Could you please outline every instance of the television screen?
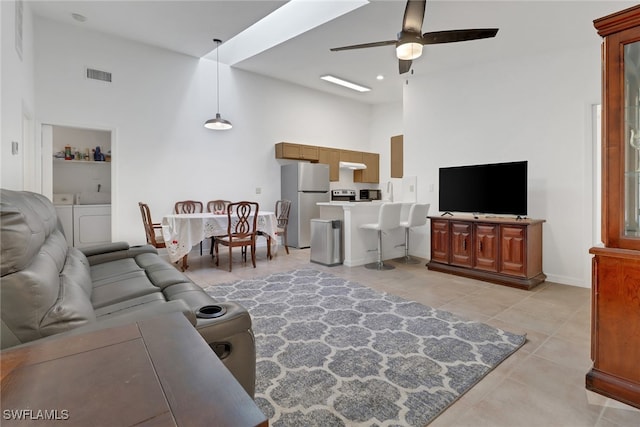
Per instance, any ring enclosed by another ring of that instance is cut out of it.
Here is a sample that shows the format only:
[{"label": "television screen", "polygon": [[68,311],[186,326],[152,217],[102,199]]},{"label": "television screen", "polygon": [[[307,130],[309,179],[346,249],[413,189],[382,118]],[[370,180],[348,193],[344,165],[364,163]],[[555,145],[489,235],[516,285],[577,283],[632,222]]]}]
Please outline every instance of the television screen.
[{"label": "television screen", "polygon": [[489,214],[496,214],[527,215],[527,161],[439,168],[439,210],[443,212],[465,212]]}]

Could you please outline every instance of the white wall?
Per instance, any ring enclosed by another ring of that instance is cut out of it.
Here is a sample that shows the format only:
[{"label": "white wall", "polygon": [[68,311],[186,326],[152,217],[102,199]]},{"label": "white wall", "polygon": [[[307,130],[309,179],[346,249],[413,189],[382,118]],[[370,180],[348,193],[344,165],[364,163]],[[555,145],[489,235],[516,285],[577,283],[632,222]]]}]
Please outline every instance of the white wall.
[{"label": "white wall", "polygon": [[[17,52],[16,47],[15,3],[11,1],[0,1],[0,15],[1,47],[2,57],[0,75],[1,128],[0,135],[1,139],[0,152],[0,187],[18,190],[37,190],[40,184],[34,179],[24,180],[24,169],[32,172],[36,168],[34,152],[34,126],[27,124],[23,132],[23,120],[25,116],[32,120],[34,113],[34,87],[33,83],[34,53],[33,21],[28,2],[23,2],[22,60]],[[18,155],[12,154],[12,141],[18,142]]]},{"label": "white wall", "polygon": [[[22,160],[9,155],[11,139],[20,138],[22,109],[37,106],[36,122],[111,130],[113,135],[114,238],[139,243],[144,240],[136,202],[148,201],[157,219],[179,198],[253,198],[269,208],[279,196],[279,163],[275,160],[273,144],[281,140],[381,152],[381,183],[389,179],[388,137],[404,133],[405,175],[417,177],[418,201],[431,203],[431,214],[437,213],[438,168],[444,166],[524,159],[530,161],[529,216],[546,220],[544,231],[544,270],[552,281],[590,287],[588,247],[596,240],[592,234],[592,176],[591,105],[600,102],[600,41],[571,50],[526,57],[412,77],[404,88],[403,114],[398,105],[371,107],[221,65],[221,114],[235,124],[230,132],[215,132],[204,129],[201,124],[215,113],[215,63],[189,57],[36,18],[30,25],[31,15],[25,12],[25,61],[19,62],[13,48],[13,2],[2,2],[2,187],[24,188]],[[85,65],[115,73],[111,86],[83,79]],[[35,31],[35,75],[29,65],[29,34]],[[415,244],[428,255],[428,238]],[[391,125],[380,119],[391,115]],[[258,186],[263,194],[254,194]]]},{"label": "white wall", "polygon": [[[250,199],[258,201],[263,209],[272,209],[280,194],[280,162],[275,159],[274,143],[286,141],[366,150],[369,144],[369,129],[372,107],[363,104],[220,65],[220,114],[235,125],[232,130],[222,132],[205,129],[202,124],[216,113],[216,62],[194,58],[42,19],[36,17],[36,85],[37,119],[39,123],[113,130],[112,161],[113,240],[126,240],[133,244],[145,242],[137,202],[142,201],[149,203],[154,220],[171,211],[175,201],[183,199]],[[113,84],[85,80],[83,73],[86,66],[113,73]]]},{"label": "white wall", "polygon": [[370,151],[379,153],[381,157],[380,166],[380,172],[381,184],[389,179],[391,171],[390,168],[390,140],[392,136],[403,134],[402,120],[403,114],[402,103],[392,103],[390,104],[384,104],[375,106],[371,120]]},{"label": "white wall", "polygon": [[[405,88],[404,103],[404,129],[405,174],[418,176],[418,199],[432,203],[431,214],[438,210],[438,168],[445,166],[524,160],[529,161],[529,184],[528,203],[529,217],[547,220],[543,227],[543,268],[549,280],[586,287],[590,286],[588,250],[592,242],[592,160],[591,105],[600,103],[600,48],[597,42],[580,48],[541,55],[522,57],[412,78]],[[428,191],[433,184],[434,192]]]}]

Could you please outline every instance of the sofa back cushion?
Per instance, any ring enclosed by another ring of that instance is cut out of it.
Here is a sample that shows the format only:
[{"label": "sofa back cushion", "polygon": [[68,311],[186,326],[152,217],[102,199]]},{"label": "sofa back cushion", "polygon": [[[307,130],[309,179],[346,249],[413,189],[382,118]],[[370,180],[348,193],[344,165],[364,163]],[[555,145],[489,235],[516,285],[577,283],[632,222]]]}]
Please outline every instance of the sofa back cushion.
[{"label": "sofa back cushion", "polygon": [[2,189],[0,195],[0,245],[1,253],[0,308],[3,330],[12,332],[2,334],[2,348],[26,342],[68,330],[96,320],[90,300],[92,288],[88,261],[80,251],[74,248],[69,248],[57,219],[53,204],[42,195],[26,192],[18,192]]}]

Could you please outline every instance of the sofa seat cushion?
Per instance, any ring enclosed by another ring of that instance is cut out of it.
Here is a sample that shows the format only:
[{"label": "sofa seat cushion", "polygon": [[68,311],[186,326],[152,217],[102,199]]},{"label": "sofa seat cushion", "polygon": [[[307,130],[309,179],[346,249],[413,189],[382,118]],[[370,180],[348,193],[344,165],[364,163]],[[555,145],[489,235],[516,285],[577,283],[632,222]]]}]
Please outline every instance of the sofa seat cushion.
[{"label": "sofa seat cushion", "polygon": [[93,292],[91,299],[94,309],[121,302],[130,299],[154,293],[161,293],[159,288],[155,286],[150,282],[145,273],[142,271],[134,274],[134,272],[114,278],[110,281],[104,278],[99,284],[94,284]]},{"label": "sofa seat cushion", "polygon": [[154,268],[147,270],[147,275],[149,279],[154,285],[162,290],[173,285],[180,284],[185,282],[185,276],[180,272],[173,267],[168,265],[164,268]]},{"label": "sofa seat cushion", "polygon": [[112,279],[121,275],[125,275],[132,272],[144,272],[144,269],[137,264],[133,258],[126,258],[123,259],[97,264],[91,266],[91,278],[94,283],[99,282],[104,279]]},{"label": "sofa seat cushion", "polygon": [[95,309],[96,320],[99,320],[128,312],[141,309],[144,306],[148,306],[149,304],[166,303],[166,300],[162,293],[158,292],[149,294],[108,305]]}]

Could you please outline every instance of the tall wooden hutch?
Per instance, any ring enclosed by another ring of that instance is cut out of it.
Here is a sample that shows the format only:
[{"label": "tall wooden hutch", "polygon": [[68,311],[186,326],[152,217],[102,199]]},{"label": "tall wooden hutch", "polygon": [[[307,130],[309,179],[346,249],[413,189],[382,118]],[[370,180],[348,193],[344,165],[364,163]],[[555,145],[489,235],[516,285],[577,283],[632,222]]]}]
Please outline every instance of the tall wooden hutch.
[{"label": "tall wooden hutch", "polygon": [[640,408],[640,5],[595,20],[594,25],[599,35],[603,37],[602,53],[603,63],[602,138],[603,142],[602,185],[602,239],[605,247],[594,247],[589,252],[594,255],[592,263],[592,300],[591,351],[593,366],[586,378],[587,389]]}]

